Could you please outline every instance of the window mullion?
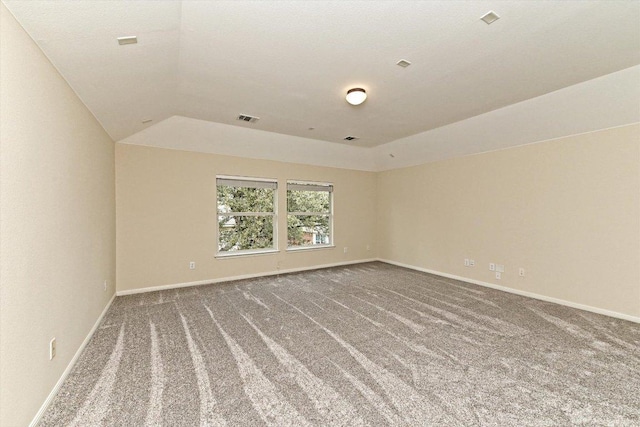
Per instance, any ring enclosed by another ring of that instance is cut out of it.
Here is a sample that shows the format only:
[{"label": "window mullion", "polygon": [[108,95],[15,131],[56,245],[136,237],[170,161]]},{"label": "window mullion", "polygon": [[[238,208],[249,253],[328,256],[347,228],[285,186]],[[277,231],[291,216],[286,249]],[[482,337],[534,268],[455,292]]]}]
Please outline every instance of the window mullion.
[{"label": "window mullion", "polygon": [[326,212],[288,212],[289,215],[300,216],[327,216],[331,215],[330,213]]},{"label": "window mullion", "polygon": [[277,215],[273,212],[218,212],[218,216],[274,216]]}]

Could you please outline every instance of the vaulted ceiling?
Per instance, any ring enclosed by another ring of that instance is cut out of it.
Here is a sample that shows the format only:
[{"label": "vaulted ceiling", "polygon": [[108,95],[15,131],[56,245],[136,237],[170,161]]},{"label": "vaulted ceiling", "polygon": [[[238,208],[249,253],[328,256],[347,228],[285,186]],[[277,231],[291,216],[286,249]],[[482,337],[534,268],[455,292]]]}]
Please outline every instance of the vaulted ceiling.
[{"label": "vaulted ceiling", "polygon": [[[640,1],[629,1],[253,1],[30,1],[6,0],[4,2],[114,139],[121,140],[171,117],[176,116],[364,147],[373,147],[453,123],[594,78],[640,64]],[[345,102],[344,95],[350,87],[364,87],[370,96],[364,104],[354,107]],[[501,18],[489,26],[479,18],[492,9]],[[238,113],[261,117],[253,124],[236,121]],[[137,36],[138,44],[119,45],[116,37]],[[395,65],[401,58],[412,62],[406,69]],[[346,135],[358,136],[358,141],[343,141]]]}]

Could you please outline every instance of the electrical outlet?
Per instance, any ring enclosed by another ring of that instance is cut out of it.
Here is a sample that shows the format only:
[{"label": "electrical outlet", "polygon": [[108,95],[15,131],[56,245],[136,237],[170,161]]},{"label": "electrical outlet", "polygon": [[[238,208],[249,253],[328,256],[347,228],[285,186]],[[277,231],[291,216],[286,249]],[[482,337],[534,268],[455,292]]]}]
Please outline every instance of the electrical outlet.
[{"label": "electrical outlet", "polygon": [[107,289],[107,284],[108,284],[107,280],[104,280],[103,287],[103,291],[105,291],[106,293]]},{"label": "electrical outlet", "polygon": [[524,268],[520,268],[519,271],[519,275],[520,277],[524,277],[525,276],[525,272]]},{"label": "electrical outlet", "polygon": [[56,355],[56,338],[54,337],[50,342],[49,350],[50,360],[52,360]]},{"label": "electrical outlet", "polygon": [[475,260],[471,259],[469,261],[469,265],[470,267],[474,267],[475,265]]},{"label": "electrical outlet", "polygon": [[497,280],[501,279],[501,272],[497,272],[495,273],[496,275],[496,279],[499,279]]},{"label": "electrical outlet", "polygon": [[504,265],[497,264],[496,267],[496,271],[499,272],[504,272],[505,270],[505,269]]},{"label": "electrical outlet", "polygon": [[343,251],[344,251],[345,254],[348,253],[348,247],[344,247]]},{"label": "electrical outlet", "polygon": [[495,271],[496,269],[495,263],[490,263],[489,266],[489,270],[491,271]]},{"label": "electrical outlet", "polygon": [[464,266],[467,266],[467,268],[470,264],[469,259],[464,259]]},{"label": "electrical outlet", "polygon": [[194,270],[196,267],[196,263],[192,261],[192,262],[189,263],[189,269]]}]

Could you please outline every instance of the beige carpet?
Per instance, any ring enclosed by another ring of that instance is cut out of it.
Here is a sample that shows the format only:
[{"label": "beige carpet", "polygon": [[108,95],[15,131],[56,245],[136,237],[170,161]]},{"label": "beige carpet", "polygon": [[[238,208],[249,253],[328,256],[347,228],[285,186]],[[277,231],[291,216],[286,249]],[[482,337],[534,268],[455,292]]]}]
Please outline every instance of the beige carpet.
[{"label": "beige carpet", "polygon": [[421,426],[493,426],[640,425],[640,325],[380,263],[368,264],[144,294],[117,298],[40,425],[47,426],[147,425],[186,426],[330,426],[386,425]]}]

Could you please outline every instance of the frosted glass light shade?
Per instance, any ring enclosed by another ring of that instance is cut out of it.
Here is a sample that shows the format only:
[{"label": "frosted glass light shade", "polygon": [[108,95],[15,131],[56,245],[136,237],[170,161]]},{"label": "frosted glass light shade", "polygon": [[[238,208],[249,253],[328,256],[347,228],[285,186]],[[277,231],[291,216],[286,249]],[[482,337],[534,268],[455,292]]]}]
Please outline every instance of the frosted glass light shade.
[{"label": "frosted glass light shade", "polygon": [[361,88],[354,88],[349,90],[348,91],[346,97],[347,102],[352,105],[359,105],[363,103],[366,99],[367,95],[365,90]]}]

